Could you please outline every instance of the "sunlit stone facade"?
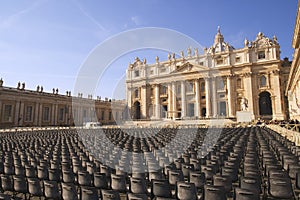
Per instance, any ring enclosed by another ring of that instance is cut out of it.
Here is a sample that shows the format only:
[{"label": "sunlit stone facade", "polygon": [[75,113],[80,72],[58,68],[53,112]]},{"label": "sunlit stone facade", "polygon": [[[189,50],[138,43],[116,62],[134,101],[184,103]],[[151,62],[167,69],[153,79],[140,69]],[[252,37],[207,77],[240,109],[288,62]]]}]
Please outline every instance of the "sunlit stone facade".
[{"label": "sunlit stone facade", "polygon": [[213,44],[210,48],[204,48],[203,53],[199,54],[198,49],[187,48],[187,53],[181,52],[179,57],[173,53],[169,53],[167,61],[161,61],[156,56],[156,63],[152,64],[146,63],[146,59],[142,60],[136,58],[134,63],[129,64],[126,75],[126,86],[127,104],[131,111],[131,117],[134,119],[188,119],[211,118],[236,118],[237,111],[242,111],[251,112],[253,120],[260,118],[273,119],[281,120],[286,118],[287,112],[285,108],[284,86],[287,80],[290,67],[289,60],[280,60],[280,48],[276,36],[269,38],[262,33],[258,33],[254,41],[245,40],[242,48],[236,49],[225,41],[219,28]]},{"label": "sunlit stone facade", "polygon": [[292,45],[295,50],[294,53],[293,58],[293,62],[291,68],[289,77],[286,92],[287,90],[286,94],[288,97],[290,118],[292,119],[296,119],[300,120],[300,52],[299,54],[300,46],[300,14],[299,9],[300,11],[300,1],[298,4],[298,11],[295,24],[294,35]]},{"label": "sunlit stone facade", "polygon": [[93,99],[91,95],[88,95],[88,98],[84,98],[81,93],[77,96],[71,96],[71,92],[69,92],[65,95],[59,94],[58,91],[53,89],[53,93],[44,92],[40,87],[36,90],[29,90],[18,86],[18,88],[4,87],[2,78],[0,81],[0,128],[19,127],[63,126],[81,125],[85,122],[90,121],[98,121],[104,124],[113,124],[117,121],[122,120],[125,102],[121,100],[97,99]]}]

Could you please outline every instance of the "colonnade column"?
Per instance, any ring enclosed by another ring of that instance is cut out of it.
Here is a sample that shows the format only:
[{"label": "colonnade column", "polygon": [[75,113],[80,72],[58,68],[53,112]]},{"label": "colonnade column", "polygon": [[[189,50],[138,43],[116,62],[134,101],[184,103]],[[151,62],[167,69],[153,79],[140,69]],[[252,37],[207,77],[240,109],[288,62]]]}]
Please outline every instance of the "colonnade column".
[{"label": "colonnade column", "polygon": [[42,120],[43,116],[42,118],[43,112],[43,106],[41,102],[40,104],[39,113],[38,122],[38,126],[41,126],[42,124]]},{"label": "colonnade column", "polygon": [[185,92],[186,94],[185,89],[185,81],[181,81],[181,116],[182,118],[186,117],[186,101],[185,96],[186,96]]},{"label": "colonnade column", "polygon": [[232,76],[230,75],[228,76],[227,77],[227,92],[228,108],[228,116],[230,117],[234,117],[233,110],[233,103],[232,101],[233,99],[232,94],[233,96],[232,89],[232,83],[231,85],[232,80]]},{"label": "colonnade column", "polygon": [[159,96],[159,84],[155,85],[155,115],[156,119],[160,119],[161,115],[160,114],[160,103],[159,99],[160,101]]},{"label": "colonnade column", "polygon": [[34,110],[34,123],[33,123],[36,127],[38,124],[38,119],[39,115],[38,117],[39,113],[39,103],[36,103]]},{"label": "colonnade column", "polygon": [[211,116],[211,100],[210,96],[211,98],[210,83],[210,78],[206,77],[208,78],[205,78],[205,84],[206,100],[206,118],[210,118]]},{"label": "colonnade column", "polygon": [[218,106],[217,103],[217,94],[216,81],[216,77],[213,77],[212,80],[212,103],[213,117],[217,117]]},{"label": "colonnade column", "polygon": [[172,103],[173,119],[177,118],[177,111],[176,113],[177,109],[177,107],[176,103],[177,105],[176,92],[177,92],[176,89],[176,83],[174,82],[172,82]]},{"label": "colonnade column", "polygon": [[[17,101],[16,104],[15,111],[15,115],[14,126],[19,126],[19,119],[20,115],[19,117],[20,105],[20,101]],[[0,103],[0,114],[1,112],[2,105],[0,101]]]}]

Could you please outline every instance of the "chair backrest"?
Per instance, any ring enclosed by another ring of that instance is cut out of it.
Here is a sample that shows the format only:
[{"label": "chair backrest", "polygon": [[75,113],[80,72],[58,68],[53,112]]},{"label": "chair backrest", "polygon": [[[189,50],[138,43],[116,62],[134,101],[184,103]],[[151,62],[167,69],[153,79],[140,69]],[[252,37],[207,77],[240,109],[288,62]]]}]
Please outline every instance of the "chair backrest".
[{"label": "chair backrest", "polygon": [[78,184],[82,186],[90,186],[91,184],[91,178],[90,174],[86,171],[82,170],[84,171],[78,171]]},{"label": "chair backrest", "polygon": [[81,198],[79,199],[86,200],[96,200],[100,199],[98,197],[98,193],[96,188],[95,187],[81,186]]},{"label": "chair backrest", "polygon": [[61,183],[62,191],[62,198],[65,200],[74,200],[72,199],[77,200],[78,198],[78,197],[74,183]]},{"label": "chair backrest", "polygon": [[196,184],[191,183],[181,182],[177,182],[177,195],[176,195],[179,200],[197,200],[197,191],[195,185]]},{"label": "chair backrest", "polygon": [[55,181],[50,181],[44,180],[44,194],[46,198],[57,199],[59,198],[60,194],[59,195],[58,183]]},{"label": "chair backrest", "polygon": [[230,192],[232,188],[232,178],[230,176],[218,175],[214,175],[213,178],[213,185],[216,186],[223,186],[226,193]]},{"label": "chair backrest", "polygon": [[142,194],[146,193],[147,189],[146,191],[146,186],[145,179],[131,177],[130,180],[130,191],[133,193],[138,194]]},{"label": "chair backrest", "polygon": [[154,180],[153,178],[152,183],[151,190],[152,196],[159,197],[167,197],[165,198],[171,197],[171,188],[169,183],[168,180]]},{"label": "chair backrest", "polygon": [[126,190],[126,180],[125,176],[119,175],[111,174],[111,188],[114,190],[121,192],[125,192]]},{"label": "chair backrest", "polygon": [[28,183],[28,190],[31,195],[36,196],[42,196],[43,194],[40,183],[40,180],[37,178],[29,178],[27,179]]},{"label": "chair backrest", "polygon": [[226,196],[224,189],[224,188],[225,187],[221,186],[205,185],[204,188],[204,199],[207,200],[217,200],[215,199],[221,200],[225,200],[227,199]]},{"label": "chair backrest", "polygon": [[269,179],[268,181],[269,187],[269,191],[268,191],[271,196],[276,198],[285,199],[291,199],[293,196],[293,192],[291,180],[288,178],[275,179],[277,178],[273,179]]},{"label": "chair backrest", "polygon": [[102,189],[101,191],[102,195],[102,200],[120,200],[120,196],[118,192],[116,191],[110,190],[106,190]]},{"label": "chair backrest", "polygon": [[239,188],[235,188],[234,196],[234,200],[260,200],[260,198],[259,194],[250,190]]},{"label": "chair backrest", "polygon": [[183,181],[184,179],[183,172],[180,170],[171,170],[167,173],[169,173],[169,181],[170,185],[177,185],[175,184],[179,181]]},{"label": "chair backrest", "polygon": [[128,193],[127,200],[148,200],[148,196],[145,194],[138,194]]},{"label": "chair backrest", "polygon": [[93,182],[95,187],[102,189],[108,189],[108,181],[106,175],[104,173],[96,172],[94,174],[94,180]]},{"label": "chair backrest", "polygon": [[205,175],[203,172],[197,171],[195,172],[190,172],[190,178],[189,176],[190,183],[194,183],[197,189],[198,188],[203,188],[206,182]]},{"label": "chair backrest", "polygon": [[255,178],[241,177],[240,183],[240,187],[243,189],[246,189],[258,194],[262,193],[261,192],[261,183],[259,179],[260,178]]},{"label": "chair backrest", "polygon": [[2,190],[7,191],[13,191],[14,187],[13,189],[13,179],[11,175],[1,174],[1,186]]}]

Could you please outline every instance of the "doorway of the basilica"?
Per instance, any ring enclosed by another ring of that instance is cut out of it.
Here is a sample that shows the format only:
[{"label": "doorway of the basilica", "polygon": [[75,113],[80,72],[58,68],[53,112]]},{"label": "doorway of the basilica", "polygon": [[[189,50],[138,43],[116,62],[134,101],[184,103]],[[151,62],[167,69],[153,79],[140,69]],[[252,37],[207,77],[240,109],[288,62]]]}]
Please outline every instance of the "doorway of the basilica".
[{"label": "doorway of the basilica", "polygon": [[136,101],[134,104],[133,119],[140,119],[141,118],[140,103],[141,102]]},{"label": "doorway of the basilica", "polygon": [[261,117],[272,117],[272,104],[271,97],[270,93],[265,91],[265,92],[260,93],[259,96],[259,113]]}]

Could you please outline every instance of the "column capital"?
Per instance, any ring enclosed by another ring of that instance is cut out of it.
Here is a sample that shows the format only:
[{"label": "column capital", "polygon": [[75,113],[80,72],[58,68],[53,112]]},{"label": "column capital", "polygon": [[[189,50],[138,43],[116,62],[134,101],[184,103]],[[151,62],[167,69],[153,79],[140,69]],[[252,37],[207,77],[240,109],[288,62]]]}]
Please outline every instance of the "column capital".
[{"label": "column capital", "polygon": [[227,78],[231,78],[235,77],[235,74],[228,74],[224,76]]}]

